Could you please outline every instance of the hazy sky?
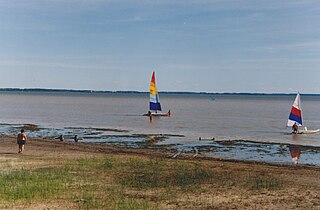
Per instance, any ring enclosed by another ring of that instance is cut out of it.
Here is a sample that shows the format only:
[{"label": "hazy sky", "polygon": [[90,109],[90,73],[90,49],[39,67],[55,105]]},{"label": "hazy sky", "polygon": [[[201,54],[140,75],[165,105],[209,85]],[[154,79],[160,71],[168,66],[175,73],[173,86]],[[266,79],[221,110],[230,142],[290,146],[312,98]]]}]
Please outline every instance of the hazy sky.
[{"label": "hazy sky", "polygon": [[160,91],[197,91],[220,92],[287,92],[320,93],[320,1],[314,0],[164,0],[0,0],[0,87],[27,87],[108,90],[131,90],[148,91],[152,70],[156,71],[157,86]]}]

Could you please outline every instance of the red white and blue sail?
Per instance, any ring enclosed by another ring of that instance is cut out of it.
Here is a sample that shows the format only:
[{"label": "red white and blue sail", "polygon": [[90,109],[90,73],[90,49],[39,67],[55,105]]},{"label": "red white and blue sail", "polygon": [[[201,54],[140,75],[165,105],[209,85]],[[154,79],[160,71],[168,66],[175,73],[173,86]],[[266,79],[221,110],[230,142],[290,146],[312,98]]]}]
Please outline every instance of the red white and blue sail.
[{"label": "red white and blue sail", "polygon": [[161,105],[160,103],[158,91],[156,87],[155,76],[155,72],[153,72],[152,75],[150,86],[150,111],[159,111],[163,110],[161,109]]},{"label": "red white and blue sail", "polygon": [[302,126],[302,114],[300,98],[300,94],[298,93],[296,97],[292,106],[291,110],[287,124],[287,126],[293,126],[296,122],[298,126]]}]

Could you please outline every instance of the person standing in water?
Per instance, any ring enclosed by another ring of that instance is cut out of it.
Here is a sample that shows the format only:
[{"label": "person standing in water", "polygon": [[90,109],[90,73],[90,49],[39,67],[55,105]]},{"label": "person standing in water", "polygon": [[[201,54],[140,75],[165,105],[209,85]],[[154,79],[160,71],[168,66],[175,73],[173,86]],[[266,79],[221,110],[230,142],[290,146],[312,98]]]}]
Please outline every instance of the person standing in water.
[{"label": "person standing in water", "polygon": [[297,123],[293,123],[295,124],[292,126],[293,133],[295,133],[295,135],[298,131],[298,127]]},{"label": "person standing in water", "polygon": [[24,149],[25,145],[27,141],[27,137],[25,133],[23,132],[25,132],[24,129],[21,129],[21,132],[18,134],[17,139],[17,143],[19,146],[19,152],[17,153],[22,153]]}]

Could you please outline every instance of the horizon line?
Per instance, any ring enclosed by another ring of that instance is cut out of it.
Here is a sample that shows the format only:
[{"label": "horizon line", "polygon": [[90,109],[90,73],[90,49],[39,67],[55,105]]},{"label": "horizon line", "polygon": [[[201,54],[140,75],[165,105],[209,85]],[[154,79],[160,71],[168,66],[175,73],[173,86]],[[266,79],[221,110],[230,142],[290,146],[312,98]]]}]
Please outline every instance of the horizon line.
[{"label": "horizon line", "polygon": [[[126,90],[97,90],[83,89],[79,89],[47,88],[0,88],[0,91],[15,92],[19,91],[22,92],[54,92],[64,92],[95,93],[127,93],[146,94],[150,92],[148,91]],[[164,94],[193,94],[214,95],[295,95],[298,93],[287,93],[275,92],[271,93],[259,92],[217,92],[197,91],[159,91],[159,93]],[[320,95],[320,93],[303,93],[299,92],[301,96],[302,95]]]}]

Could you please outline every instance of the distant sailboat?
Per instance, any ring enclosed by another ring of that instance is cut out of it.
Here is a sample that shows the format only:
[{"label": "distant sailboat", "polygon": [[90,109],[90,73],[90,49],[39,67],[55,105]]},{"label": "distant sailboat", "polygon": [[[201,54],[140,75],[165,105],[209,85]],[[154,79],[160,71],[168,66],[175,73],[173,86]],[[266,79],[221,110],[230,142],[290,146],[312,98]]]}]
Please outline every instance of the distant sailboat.
[{"label": "distant sailboat", "polygon": [[[291,110],[287,124],[287,126],[291,127],[295,124],[298,126],[303,126],[302,113],[300,97],[299,91],[296,97],[292,106]],[[320,129],[314,130],[307,130],[306,126],[304,130],[299,130],[295,133],[300,134],[311,134],[315,133],[320,132]]]},{"label": "distant sailboat", "polygon": [[145,115],[152,116],[170,116],[171,114],[170,109],[167,113],[163,113],[161,112],[162,110],[159,97],[158,91],[156,87],[155,74],[155,72],[153,72],[150,84],[150,95],[149,112]]}]

